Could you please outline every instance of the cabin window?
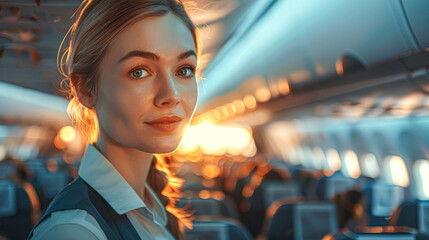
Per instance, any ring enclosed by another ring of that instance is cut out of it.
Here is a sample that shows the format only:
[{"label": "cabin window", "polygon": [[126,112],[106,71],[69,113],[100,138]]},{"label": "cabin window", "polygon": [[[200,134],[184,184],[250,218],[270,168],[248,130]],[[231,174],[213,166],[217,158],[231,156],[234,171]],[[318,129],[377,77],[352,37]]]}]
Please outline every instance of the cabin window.
[{"label": "cabin window", "polygon": [[297,150],[298,160],[299,158],[298,162],[302,164],[303,166],[308,167],[307,162],[305,160],[305,156],[306,158],[304,150],[302,147],[298,147]]},{"label": "cabin window", "polygon": [[311,168],[315,168],[315,165],[313,153],[311,148],[307,146],[303,147],[303,154],[304,158],[302,160],[302,164],[303,162],[304,166]]},{"label": "cabin window", "polygon": [[418,160],[414,165],[414,173],[416,181],[417,197],[420,199],[429,199],[429,174],[428,176],[429,170],[429,160]]},{"label": "cabin window", "polygon": [[299,158],[298,153],[295,147],[289,147],[288,154],[288,158],[290,163],[296,165],[297,165],[301,162],[299,162]]},{"label": "cabin window", "polygon": [[394,184],[399,186],[406,187],[409,185],[409,178],[406,166],[402,158],[398,156],[390,156],[386,158],[385,162],[386,176],[388,181]]},{"label": "cabin window", "polygon": [[314,164],[316,169],[323,169],[325,168],[325,164],[326,160],[324,152],[321,148],[316,146],[317,147],[313,147],[313,154]]},{"label": "cabin window", "polygon": [[369,153],[364,155],[363,155],[361,159],[362,174],[363,174],[366,176],[373,178],[378,178],[380,173],[380,171],[378,163],[376,158],[374,154]]},{"label": "cabin window", "polygon": [[334,172],[340,169],[341,167],[341,160],[339,156],[338,151],[334,149],[329,149],[327,152],[326,156],[327,164],[327,170],[329,170]]},{"label": "cabin window", "polygon": [[346,176],[348,176],[354,178],[358,178],[361,174],[361,170],[359,165],[359,161],[357,156],[355,152],[350,150],[344,153],[344,165],[342,169],[343,174]]}]

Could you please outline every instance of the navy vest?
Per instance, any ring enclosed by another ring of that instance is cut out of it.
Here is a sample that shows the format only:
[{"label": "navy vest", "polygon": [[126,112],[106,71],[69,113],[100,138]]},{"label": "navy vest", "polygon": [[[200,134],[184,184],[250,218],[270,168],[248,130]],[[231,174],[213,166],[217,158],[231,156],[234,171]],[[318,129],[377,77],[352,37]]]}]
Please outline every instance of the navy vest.
[{"label": "navy vest", "polygon": [[129,220],[125,214],[120,215],[116,213],[108,203],[90,186],[81,178],[79,176],[77,179],[65,188],[52,200],[44,214],[29,235],[28,239],[32,238],[34,229],[45,219],[50,216],[52,212],[66,210],[77,209],[81,209],[86,211],[94,217],[109,240],[140,240],[139,236]]}]

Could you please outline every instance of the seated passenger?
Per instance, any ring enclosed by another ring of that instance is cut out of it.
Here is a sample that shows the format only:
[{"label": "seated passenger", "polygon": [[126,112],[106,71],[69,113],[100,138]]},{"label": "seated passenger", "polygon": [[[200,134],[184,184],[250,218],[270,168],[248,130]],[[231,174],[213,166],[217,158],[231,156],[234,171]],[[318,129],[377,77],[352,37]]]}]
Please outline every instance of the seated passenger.
[{"label": "seated passenger", "polygon": [[337,212],[339,224],[340,229],[345,231],[347,230],[360,232],[366,225],[366,220],[364,208],[364,201],[362,192],[354,190],[353,190],[337,194],[333,197],[333,201],[337,204]]}]

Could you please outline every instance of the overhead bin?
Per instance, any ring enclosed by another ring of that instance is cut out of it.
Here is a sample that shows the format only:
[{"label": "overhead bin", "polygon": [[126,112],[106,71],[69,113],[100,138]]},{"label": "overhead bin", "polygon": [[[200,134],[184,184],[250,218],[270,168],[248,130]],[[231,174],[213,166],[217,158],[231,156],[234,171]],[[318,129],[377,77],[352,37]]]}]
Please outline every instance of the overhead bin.
[{"label": "overhead bin", "polygon": [[[220,104],[226,104],[231,98],[219,98],[230,92],[234,92],[234,98],[241,98],[250,94],[257,95],[258,91],[271,90],[271,98],[276,98],[280,83],[287,82],[294,89],[310,85],[325,79],[331,79],[337,76],[369,68],[378,76],[380,70],[386,75],[392,74],[385,69],[414,68],[427,60],[427,56],[422,53],[429,43],[429,39],[425,24],[429,24],[428,17],[423,13],[429,3],[423,0],[417,1],[386,0],[372,1],[349,0],[351,1],[331,0],[312,1],[308,0],[289,0],[287,1],[277,1],[271,9],[260,19],[237,41],[215,58],[205,73],[206,81],[200,85],[200,92],[199,107],[215,99]],[[249,84],[256,77],[262,78],[266,81],[265,86],[254,88]],[[406,67],[403,63],[387,65],[404,58]]]},{"label": "overhead bin", "polygon": [[429,30],[428,32],[429,26],[429,1],[425,0],[419,0],[407,1],[401,0],[404,9],[411,28],[414,35],[420,47],[425,50],[429,52]]},{"label": "overhead bin", "polygon": [[[237,97],[243,97],[250,94],[253,95],[259,90],[263,90],[271,88],[277,88],[278,83],[286,81],[302,82],[312,78],[312,64],[306,52],[306,48],[305,43],[301,41],[299,26],[297,19],[299,19],[297,8],[300,1],[274,1],[273,6],[265,11],[268,12],[262,16],[239,39],[224,47],[211,63],[203,76],[207,79],[200,86],[199,107],[211,101],[217,97],[224,95],[232,91],[240,92]],[[262,79],[264,84],[247,84],[254,81],[256,79]],[[222,102],[222,99],[218,99],[217,102]],[[288,79],[284,78],[286,75]]]},{"label": "overhead bin", "polygon": [[2,82],[0,82],[0,117],[10,122],[19,122],[23,124],[27,123],[48,125],[60,127],[66,125],[71,125],[71,121],[67,114],[67,100],[61,97],[56,96],[25,88]]},{"label": "overhead bin", "polygon": [[419,51],[419,49],[410,29],[400,1],[385,0],[373,1],[349,0],[351,1],[331,0],[326,0],[312,1],[306,0],[300,2],[301,17],[300,22],[304,37],[303,41],[308,42],[308,50],[314,64],[318,78],[327,78],[335,76],[342,58],[345,57],[351,58],[365,67],[391,60],[397,59],[408,54]]}]

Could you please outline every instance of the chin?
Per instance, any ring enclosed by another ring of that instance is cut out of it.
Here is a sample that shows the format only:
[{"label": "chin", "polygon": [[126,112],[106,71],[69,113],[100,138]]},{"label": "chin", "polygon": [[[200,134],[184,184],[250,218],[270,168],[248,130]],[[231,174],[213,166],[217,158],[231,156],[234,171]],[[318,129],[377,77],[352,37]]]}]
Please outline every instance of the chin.
[{"label": "chin", "polygon": [[156,149],[158,150],[153,153],[155,154],[169,154],[174,152],[177,148],[177,145],[176,147],[172,147],[168,148]]},{"label": "chin", "polygon": [[158,145],[147,147],[149,146],[145,146],[139,149],[142,151],[154,154],[168,154],[173,152],[178,148],[178,144],[173,144],[169,143],[167,144],[163,144],[155,143]]}]

